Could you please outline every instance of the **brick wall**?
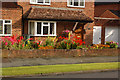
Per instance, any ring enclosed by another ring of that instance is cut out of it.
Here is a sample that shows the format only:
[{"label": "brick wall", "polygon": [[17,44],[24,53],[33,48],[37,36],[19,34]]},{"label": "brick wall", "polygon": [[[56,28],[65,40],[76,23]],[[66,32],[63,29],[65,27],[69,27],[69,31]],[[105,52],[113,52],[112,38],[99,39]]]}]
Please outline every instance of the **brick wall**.
[{"label": "brick wall", "polygon": [[[67,4],[67,0],[65,3],[65,0],[62,1],[64,2],[55,2],[51,1],[51,5],[50,6],[46,5],[48,6],[44,5],[40,5],[30,4],[30,2],[19,2],[18,4],[22,6],[23,6],[24,12],[25,17],[26,15],[29,11],[31,6],[35,6],[50,7],[65,8],[78,9],[84,10],[83,11],[83,13],[87,15],[89,17],[93,19],[94,19],[94,0],[93,0],[90,2],[87,0],[86,0],[85,7],[86,8],[82,8],[68,7]],[[85,25],[84,26],[86,31],[86,35],[85,33],[83,38],[86,42],[86,44],[92,44],[93,34],[93,27],[94,23],[89,23]],[[72,30],[74,25],[75,25],[75,22],[58,22],[57,25],[57,34],[60,34],[62,31],[63,30],[66,28]],[[25,23],[25,34],[29,33],[28,32],[27,29],[28,31],[27,22],[25,22]]]},{"label": "brick wall", "polygon": [[[120,4],[108,4],[106,5],[96,5],[95,8],[95,17],[98,17],[99,16],[104,12],[109,9],[110,10],[120,10]],[[107,14],[106,13],[106,15],[107,15]]]},{"label": "brick wall", "polygon": [[[2,12],[3,12],[2,16],[4,16],[1,18],[6,19],[12,19],[13,22],[12,27],[12,31],[13,35],[17,34],[18,35],[22,35],[22,9],[20,7],[13,3],[6,3],[3,5],[3,9]],[[87,0],[86,1],[85,8],[81,8],[69,7],[67,5],[67,1],[65,2],[66,1],[62,2],[54,2],[52,1],[50,6],[42,5],[38,5],[30,4],[30,2],[17,2],[19,6],[20,4],[23,8],[23,11],[25,17],[26,15],[29,11],[31,6],[38,6],[51,7],[66,8],[76,9],[80,9],[84,11],[82,12],[87,15],[89,17],[93,19],[95,18],[93,18],[94,16],[94,2],[87,2]],[[61,33],[63,29],[64,31],[65,27],[68,29],[72,30],[74,25],[75,25],[75,22],[58,22],[57,27],[57,32],[58,32],[57,34]],[[87,43],[91,44],[92,42],[92,31],[93,23],[92,23],[89,25],[87,24],[84,26],[86,30],[86,35],[85,33],[84,38],[86,42]],[[24,30],[26,35],[28,32],[28,23],[27,21],[23,21],[25,22],[24,26],[25,24]],[[10,4],[10,6],[8,5],[6,4]]]},{"label": "brick wall", "polygon": [[73,57],[89,57],[93,56],[91,57],[95,56],[93,57],[98,56],[118,56],[120,53],[120,49],[86,49],[88,50],[84,49],[83,50],[79,49],[73,49],[69,50],[65,49],[53,49],[49,50],[2,50],[2,57],[5,58],[43,58],[48,57],[46,58],[51,58],[56,57],[54,58],[60,57],[65,58],[63,57],[67,58],[70,57],[68,58]]},{"label": "brick wall", "polygon": [[12,20],[12,34],[15,35],[21,36],[22,34],[22,9],[18,7],[18,6],[13,3],[3,3],[2,6],[2,19],[8,19]]}]

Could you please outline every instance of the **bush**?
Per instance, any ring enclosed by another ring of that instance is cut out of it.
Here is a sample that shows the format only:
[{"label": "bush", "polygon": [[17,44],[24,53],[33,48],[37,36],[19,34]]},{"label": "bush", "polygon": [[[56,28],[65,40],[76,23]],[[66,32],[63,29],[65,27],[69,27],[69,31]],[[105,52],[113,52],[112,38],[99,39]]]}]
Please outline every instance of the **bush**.
[{"label": "bush", "polygon": [[118,43],[113,41],[109,41],[111,42],[107,41],[106,44],[107,45],[109,45],[111,49],[112,48],[118,48]]},{"label": "bush", "polygon": [[86,43],[79,38],[79,37],[71,35],[72,34],[68,33],[68,37],[64,37],[60,36],[59,39],[63,40],[58,43],[57,44],[56,49],[76,49],[78,45],[79,46],[80,46]]}]

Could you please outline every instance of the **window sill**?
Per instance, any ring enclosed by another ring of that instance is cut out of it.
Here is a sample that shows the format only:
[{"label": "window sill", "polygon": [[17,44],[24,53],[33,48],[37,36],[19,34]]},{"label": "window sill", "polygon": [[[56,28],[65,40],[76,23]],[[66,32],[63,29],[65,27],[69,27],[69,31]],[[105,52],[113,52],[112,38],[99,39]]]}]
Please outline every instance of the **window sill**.
[{"label": "window sill", "polygon": [[42,3],[29,3],[32,4],[43,5],[51,5],[49,2],[48,4]]},{"label": "window sill", "polygon": [[0,36],[12,36],[12,34],[0,34]]},{"label": "window sill", "polygon": [[85,6],[76,6],[66,5],[69,7],[81,8],[85,8]]}]

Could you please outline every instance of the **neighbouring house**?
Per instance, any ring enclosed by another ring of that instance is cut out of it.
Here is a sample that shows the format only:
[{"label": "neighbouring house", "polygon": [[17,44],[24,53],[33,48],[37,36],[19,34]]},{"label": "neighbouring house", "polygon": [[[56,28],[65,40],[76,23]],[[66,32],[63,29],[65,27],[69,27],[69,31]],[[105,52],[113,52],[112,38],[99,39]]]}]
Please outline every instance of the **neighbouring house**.
[{"label": "neighbouring house", "polygon": [[42,39],[48,36],[56,36],[60,34],[61,34],[62,31],[67,29],[72,31],[74,32],[77,30],[81,30],[77,32],[76,31],[76,35],[81,37],[82,40],[86,41],[86,44],[92,44],[93,34],[93,29],[94,21],[93,23],[94,17],[94,0],[92,0],[90,3],[89,0],[50,0],[26,0],[29,2],[22,2],[22,0],[21,0],[17,2],[1,2],[2,6],[2,8],[1,12],[2,16],[0,18],[0,36],[10,36],[14,35],[23,36],[21,35],[28,36],[34,38],[34,40],[41,39]]},{"label": "neighbouring house", "polygon": [[93,28],[93,44],[98,44],[100,43],[105,44],[106,41],[114,41],[119,43],[119,48],[120,46],[120,2],[96,2],[95,5],[95,16],[94,14],[95,18],[94,16],[95,22],[94,20],[95,24]]}]

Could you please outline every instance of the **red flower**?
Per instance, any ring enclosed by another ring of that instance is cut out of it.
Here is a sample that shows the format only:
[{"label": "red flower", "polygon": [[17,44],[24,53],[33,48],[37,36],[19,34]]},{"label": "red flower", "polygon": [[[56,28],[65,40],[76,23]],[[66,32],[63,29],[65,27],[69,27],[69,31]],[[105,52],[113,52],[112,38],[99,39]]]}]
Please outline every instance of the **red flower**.
[{"label": "red flower", "polygon": [[58,38],[63,39],[61,36]]},{"label": "red flower", "polygon": [[35,42],[36,41],[32,42],[35,43]]},{"label": "red flower", "polygon": [[33,38],[29,38],[28,40],[33,40]]},{"label": "red flower", "polygon": [[66,44],[65,40],[64,43]]},{"label": "red flower", "polygon": [[66,40],[68,40],[68,38],[63,38]]},{"label": "red flower", "polygon": [[21,40],[18,40],[18,44],[20,41]]},{"label": "red flower", "polygon": [[21,36],[22,41],[23,40],[23,36]]},{"label": "red flower", "polygon": [[62,38],[65,39],[65,37]]},{"label": "red flower", "polygon": [[21,46],[24,47],[24,44]]},{"label": "red flower", "polygon": [[13,34],[12,39],[15,39],[15,36]]},{"label": "red flower", "polygon": [[39,43],[36,44],[39,45]]},{"label": "red flower", "polygon": [[85,40],[83,43],[85,44]]}]

